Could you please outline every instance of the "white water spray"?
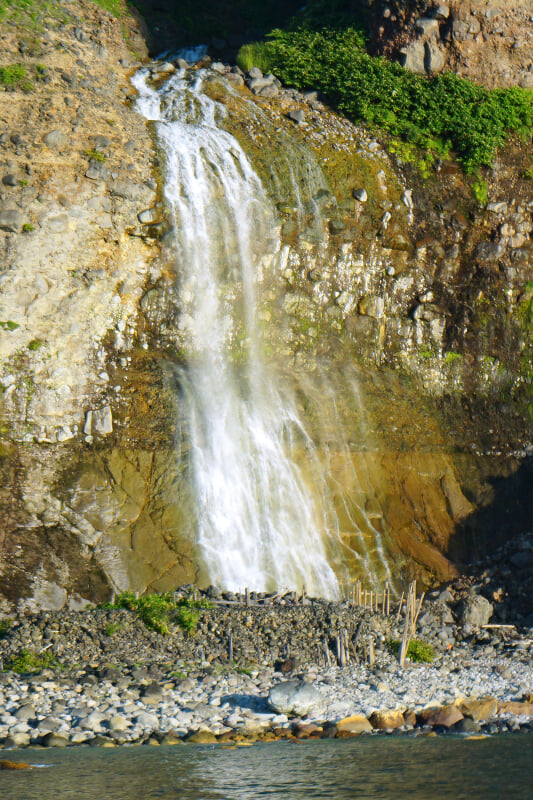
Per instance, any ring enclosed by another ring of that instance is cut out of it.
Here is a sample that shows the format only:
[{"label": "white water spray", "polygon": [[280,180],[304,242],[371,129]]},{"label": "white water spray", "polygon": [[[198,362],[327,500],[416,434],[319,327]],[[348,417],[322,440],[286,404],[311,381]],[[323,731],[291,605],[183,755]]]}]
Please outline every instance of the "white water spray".
[{"label": "white water spray", "polygon": [[137,107],[146,118],[157,122],[157,136],[166,158],[166,197],[174,219],[182,312],[180,327],[186,337],[188,366],[181,380],[186,405],[192,476],[197,506],[198,544],[211,582],[236,591],[246,586],[259,591],[306,588],[310,594],[334,598],[339,596],[339,583],[327,555],[328,510],[319,491],[313,490],[290,455],[296,447],[316,474],[313,446],[302,425],[290,395],[278,386],[261,357],[256,315],[256,286],[261,274],[263,258],[274,255],[279,243],[276,219],[260,181],[236,139],[217,125],[226,110],[202,92],[203,72],[198,70],[193,77],[178,72],[158,91],[147,86],[147,71],[140,71],[133,81],[140,94]]}]

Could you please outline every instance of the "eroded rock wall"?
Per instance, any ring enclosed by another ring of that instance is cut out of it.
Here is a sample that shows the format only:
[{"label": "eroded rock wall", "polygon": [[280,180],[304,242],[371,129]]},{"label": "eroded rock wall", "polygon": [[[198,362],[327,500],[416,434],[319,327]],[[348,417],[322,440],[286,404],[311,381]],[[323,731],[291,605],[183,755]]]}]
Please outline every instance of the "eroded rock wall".
[{"label": "eroded rock wall", "polygon": [[491,88],[498,86],[533,88],[533,9],[529,0],[487,0],[483,2],[456,0],[440,4],[431,0],[378,0],[372,4],[372,24],[373,46],[377,53],[399,59],[408,69],[420,74],[434,74],[447,69]]}]

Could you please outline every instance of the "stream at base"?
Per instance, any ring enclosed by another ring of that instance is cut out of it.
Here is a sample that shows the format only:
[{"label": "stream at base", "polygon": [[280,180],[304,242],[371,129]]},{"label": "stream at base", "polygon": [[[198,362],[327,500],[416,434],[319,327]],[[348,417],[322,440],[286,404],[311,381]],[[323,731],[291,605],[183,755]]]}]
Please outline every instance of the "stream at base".
[{"label": "stream at base", "polygon": [[149,800],[256,800],[275,797],[281,800],[352,800],[356,798],[387,800],[448,800],[472,800],[531,800],[531,765],[533,757],[533,736],[516,735],[479,739],[374,736],[342,741],[288,742],[265,743],[247,747],[203,746],[137,747],[109,749],[76,747],[63,750],[4,751],[4,758],[47,766],[41,770],[1,772],[2,797],[6,800]]}]

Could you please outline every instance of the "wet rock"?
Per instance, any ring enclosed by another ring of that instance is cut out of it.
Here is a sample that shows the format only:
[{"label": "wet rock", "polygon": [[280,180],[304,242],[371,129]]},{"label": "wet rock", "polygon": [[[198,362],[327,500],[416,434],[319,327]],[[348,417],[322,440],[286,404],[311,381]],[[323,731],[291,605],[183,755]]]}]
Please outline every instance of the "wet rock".
[{"label": "wet rock", "polygon": [[405,720],[402,712],[398,710],[392,710],[379,711],[375,712],[370,716],[369,720],[372,726],[372,728],[382,730],[392,730],[405,726]]},{"label": "wet rock", "polygon": [[201,730],[194,733],[187,737],[187,741],[191,743],[206,744],[211,744],[217,742],[217,737],[211,731],[205,730]]},{"label": "wet rock", "polygon": [[358,306],[358,310],[361,315],[375,318],[376,319],[381,319],[384,315],[384,299],[380,297],[365,295],[360,300]]},{"label": "wet rock", "polygon": [[325,705],[325,700],[319,691],[309,684],[303,681],[294,680],[280,683],[273,687],[270,692],[268,698],[268,703],[271,709],[277,713],[298,716],[316,715],[321,713]]},{"label": "wet rock", "polygon": [[86,412],[85,421],[83,431],[85,435],[101,435],[101,436],[109,434],[113,431],[112,414],[111,410],[109,406],[106,406],[101,409],[92,409]]},{"label": "wet rock", "polygon": [[288,114],[289,119],[297,123],[302,123],[305,119],[304,113],[302,109],[293,109]]},{"label": "wet rock", "polygon": [[423,725],[428,725],[434,727],[442,727],[449,728],[458,722],[463,719],[463,715],[457,706],[453,705],[439,708],[426,709],[419,713],[417,718],[419,723]]},{"label": "wet rock", "polygon": [[367,202],[368,198],[368,196],[367,191],[363,188],[359,189],[356,189],[352,191],[353,196],[358,202],[363,203]]},{"label": "wet rock", "polygon": [[65,735],[53,732],[51,732],[42,737],[41,744],[46,747],[66,747],[69,743],[69,738]]},{"label": "wet rock", "polygon": [[144,225],[145,224],[151,224],[157,222],[160,216],[160,212],[156,207],[152,208],[141,211],[138,215],[139,222]]}]

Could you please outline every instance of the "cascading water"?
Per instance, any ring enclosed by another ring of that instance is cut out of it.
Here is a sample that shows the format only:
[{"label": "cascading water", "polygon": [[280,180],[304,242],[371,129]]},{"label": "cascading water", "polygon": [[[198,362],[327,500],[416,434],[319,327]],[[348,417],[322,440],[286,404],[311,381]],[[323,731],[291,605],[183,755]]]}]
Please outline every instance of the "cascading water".
[{"label": "cascading water", "polygon": [[[280,386],[262,361],[255,297],[264,262],[275,255],[279,242],[277,221],[261,184],[237,140],[219,126],[225,108],[202,93],[204,73],[177,73],[158,91],[147,84],[147,73],[142,71],[133,80],[139,92],[138,109],[148,120],[156,121],[157,136],[166,160],[166,198],[173,215],[182,311],[180,327],[186,342],[188,366],[180,378],[187,409],[187,433],[190,443],[190,464],[196,502],[198,544],[211,582],[233,590],[247,586],[259,591],[304,587],[314,596],[338,597],[340,584],[328,559],[328,535],[332,511],[324,497],[312,443],[300,421],[291,394]],[[307,480],[291,456],[294,450],[304,454],[313,481]]]}]

